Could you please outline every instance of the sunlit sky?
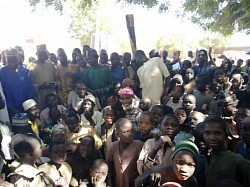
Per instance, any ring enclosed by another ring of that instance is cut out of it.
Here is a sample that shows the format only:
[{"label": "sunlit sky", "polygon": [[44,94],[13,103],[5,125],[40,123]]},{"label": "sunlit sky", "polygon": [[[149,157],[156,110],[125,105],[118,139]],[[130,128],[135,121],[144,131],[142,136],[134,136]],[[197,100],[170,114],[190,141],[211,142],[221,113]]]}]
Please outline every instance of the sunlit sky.
[{"label": "sunlit sky", "polygon": [[[0,37],[0,50],[18,45],[23,47],[29,55],[35,55],[35,46],[39,44],[46,43],[47,45],[47,49],[51,52],[55,52],[58,47],[64,47],[69,55],[74,47],[80,47],[80,43],[77,39],[72,39],[68,31],[69,18],[65,15],[61,15],[57,12],[50,8],[39,7],[34,13],[29,5],[28,0],[0,0],[0,15],[1,19],[0,24],[1,24]],[[114,27],[118,27],[119,32],[117,36],[129,44],[128,35],[125,19],[125,14],[134,14],[135,20],[135,28],[137,40],[137,48],[145,50],[147,52],[151,49],[155,48],[155,42],[160,36],[169,35],[181,35],[191,41],[201,38],[204,33],[202,29],[186,20],[181,20],[176,18],[173,11],[163,14],[159,14],[156,8],[148,10],[138,6],[121,7],[117,4],[117,10],[113,12],[116,14],[113,15],[116,19]],[[246,46],[250,44],[250,36],[246,36],[238,33],[232,40],[231,45],[241,45]],[[111,52],[115,51],[123,52],[121,48],[113,42],[107,47]],[[34,45],[27,45],[26,40],[31,38],[35,39]],[[101,10],[101,15],[104,10]],[[114,11],[112,10],[105,10],[108,11]]]}]

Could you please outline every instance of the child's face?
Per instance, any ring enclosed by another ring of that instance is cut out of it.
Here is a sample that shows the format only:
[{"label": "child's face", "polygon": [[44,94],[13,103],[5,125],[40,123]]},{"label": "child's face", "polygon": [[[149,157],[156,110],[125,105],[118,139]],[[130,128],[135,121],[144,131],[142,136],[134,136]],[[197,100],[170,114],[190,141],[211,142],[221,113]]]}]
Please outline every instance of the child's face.
[{"label": "child's face", "polygon": [[95,168],[91,169],[91,176],[92,178],[96,178],[96,181],[101,182],[99,183],[105,182],[108,172],[108,168],[107,164],[101,164],[101,165]]},{"label": "child's face", "polygon": [[190,80],[194,78],[194,72],[192,68],[189,68],[186,70],[185,77],[187,80]]},{"label": "child's face", "polygon": [[235,117],[237,110],[236,105],[237,107],[238,101],[235,102],[230,104],[226,106],[226,111],[225,112],[226,114],[224,115],[229,116],[234,116]]},{"label": "child's face", "polygon": [[146,99],[141,99],[139,104],[139,108],[143,111],[148,111],[150,108],[150,101]]},{"label": "child's face", "polygon": [[155,123],[157,126],[160,122],[164,114],[164,113],[163,109],[155,107],[153,107],[151,111],[154,118]]},{"label": "child's face", "polygon": [[125,123],[121,124],[119,129],[117,129],[117,133],[119,137],[121,142],[128,144],[129,144],[133,141],[134,135],[134,128],[132,124],[128,122],[123,122]]},{"label": "child's face", "polygon": [[173,117],[169,116],[168,116],[166,117],[165,117],[161,123],[161,131],[163,136],[167,135],[172,139],[174,138],[179,131],[179,125],[177,121]]},{"label": "child's face", "polygon": [[34,160],[35,160],[41,157],[42,156],[42,152],[41,145],[39,141],[35,139],[34,138],[31,142],[34,152],[33,150],[33,156]]},{"label": "child's face", "polygon": [[178,119],[180,125],[184,125],[185,120],[187,119],[187,115],[185,111],[182,109],[178,109],[175,111],[175,115]]},{"label": "child's face", "polygon": [[67,125],[70,132],[75,132],[79,126],[79,121],[74,117],[67,117],[65,120],[65,122]]},{"label": "child's face", "polygon": [[224,82],[225,74],[224,70],[220,69],[217,69],[214,73],[214,79],[219,83],[223,83]]},{"label": "child's face", "polygon": [[128,95],[121,95],[120,97],[120,101],[122,105],[126,108],[129,108],[131,106],[132,102],[132,97]]},{"label": "child's face", "polygon": [[95,147],[94,143],[92,139],[88,137],[83,137],[79,146],[79,151],[82,157],[85,158],[89,156],[93,151],[95,148]]},{"label": "child's face", "polygon": [[243,141],[248,145],[250,145],[250,117],[246,117],[243,121],[241,128],[241,133]]},{"label": "child's face", "polygon": [[154,123],[153,125],[152,120],[149,115],[142,114],[140,117],[139,122],[139,128],[142,135],[146,135],[151,133],[150,132],[154,127]]},{"label": "child's face", "polygon": [[83,107],[84,111],[91,111],[93,107],[92,102],[86,99],[86,100],[83,101]]},{"label": "child's face", "polygon": [[205,81],[201,79],[196,77],[195,80],[196,89],[202,92],[206,90],[206,86]]},{"label": "child's face", "polygon": [[233,74],[232,77],[232,85],[234,89],[239,89],[241,86],[243,82],[242,80],[243,80],[240,74]]},{"label": "child's face", "polygon": [[62,164],[66,159],[66,146],[62,144],[63,145],[59,145],[55,146],[54,147],[51,153],[50,154],[50,159],[54,162],[58,164]]},{"label": "child's face", "polygon": [[224,149],[224,141],[225,141],[227,137],[226,138],[226,133],[223,128],[222,125],[215,122],[209,122],[211,123],[206,123],[204,127],[204,138],[205,142],[209,148],[213,149],[214,150],[219,150]]},{"label": "child's face", "polygon": [[175,155],[175,156],[173,160],[173,169],[176,175],[179,180],[184,181],[188,179],[194,174],[195,168],[196,167],[195,160],[193,154],[188,151],[184,150],[180,151]]},{"label": "child's face", "polygon": [[116,103],[116,101],[114,97],[110,97],[108,98],[107,99],[106,104],[107,106],[111,106],[114,107]]},{"label": "child's face", "polygon": [[115,119],[115,115],[113,110],[112,109],[110,110],[111,109],[106,109],[103,113],[103,118],[105,122],[106,125],[112,125]]},{"label": "child's face", "polygon": [[186,96],[183,100],[183,104],[182,104],[184,109],[188,111],[192,111],[195,107],[196,101],[194,96],[193,95],[190,95]]},{"label": "child's face", "polygon": [[76,90],[77,94],[80,98],[84,98],[86,93],[86,88],[85,84],[79,83],[76,85]]},{"label": "child's face", "polygon": [[198,113],[192,112],[194,113],[192,113],[188,116],[189,120],[189,124],[190,124],[192,128],[194,128],[200,123],[204,121],[203,119],[205,119]]},{"label": "child's face", "polygon": [[175,99],[180,99],[183,94],[181,91],[181,88],[177,86],[175,86],[175,87],[171,93],[172,97]]},{"label": "child's face", "polygon": [[239,108],[236,114],[235,120],[239,129],[241,129],[241,125],[242,123],[244,118],[248,116],[250,116],[250,110],[246,108]]}]

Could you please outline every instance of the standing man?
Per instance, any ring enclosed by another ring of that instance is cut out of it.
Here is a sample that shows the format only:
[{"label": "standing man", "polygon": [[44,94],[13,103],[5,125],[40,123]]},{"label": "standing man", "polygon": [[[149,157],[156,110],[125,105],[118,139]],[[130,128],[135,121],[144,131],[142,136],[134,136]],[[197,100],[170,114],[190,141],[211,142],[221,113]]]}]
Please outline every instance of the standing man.
[{"label": "standing man", "polygon": [[3,67],[0,71],[0,81],[2,84],[4,94],[6,98],[6,100],[8,111],[10,118],[11,119],[13,115],[17,113],[18,112],[24,112],[23,109],[22,103],[27,100],[29,99],[33,99],[34,97],[34,90],[30,71],[19,64],[19,53],[17,49],[10,49],[5,51],[5,56],[7,64],[7,66]]},{"label": "standing man", "polygon": [[35,63],[30,63],[26,66],[30,71],[32,75],[33,84],[35,91],[35,99],[38,103],[38,105],[40,109],[44,109],[46,107],[45,104],[45,96],[50,93],[54,93],[56,94],[57,81],[56,74],[56,70],[55,65],[48,61],[48,57],[46,51],[40,48],[40,46],[37,46],[37,62]]},{"label": "standing man", "polygon": [[89,49],[87,52],[87,60],[91,67],[86,70],[84,77],[84,79],[86,83],[87,88],[89,88],[89,91],[98,98],[101,105],[103,107],[107,98],[111,95],[111,93],[113,86],[112,75],[111,70],[106,67],[102,66],[98,63],[98,55],[95,49]]},{"label": "standing man", "polygon": [[211,77],[212,77],[213,69],[210,65],[209,67],[208,60],[208,55],[206,50],[202,49],[197,52],[197,58],[198,66],[194,66],[193,69],[195,73],[195,76],[199,74],[206,74],[206,76]]},{"label": "standing man", "polygon": [[[144,52],[144,57],[141,59],[145,59],[145,60],[142,66],[138,69],[137,73],[140,81],[140,86],[142,89],[142,98],[148,97],[147,98],[151,99],[152,103],[152,105],[155,105],[160,104],[160,100],[163,93],[165,90],[166,92],[169,87],[170,81],[170,77],[169,72],[162,59],[158,57],[154,57],[149,59],[148,60]],[[164,78],[165,80],[165,85],[164,82]]]}]

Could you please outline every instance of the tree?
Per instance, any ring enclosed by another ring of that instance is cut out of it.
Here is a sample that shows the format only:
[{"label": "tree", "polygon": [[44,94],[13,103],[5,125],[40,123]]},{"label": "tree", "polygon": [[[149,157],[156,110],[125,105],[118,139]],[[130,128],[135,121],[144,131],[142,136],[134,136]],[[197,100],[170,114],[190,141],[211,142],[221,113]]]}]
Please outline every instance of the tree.
[{"label": "tree", "polygon": [[[250,0],[184,0],[182,4],[181,15],[191,19],[191,21],[199,25],[206,30],[210,30],[214,32],[218,32],[225,35],[229,35],[236,31],[243,31],[250,35]],[[166,11],[171,8],[170,0],[166,0],[162,1],[158,0],[116,0],[117,2],[121,2],[125,4],[136,5],[141,5],[147,8],[151,8],[155,6],[159,6],[159,11]],[[31,6],[35,6],[39,3],[43,3],[47,6],[53,6],[56,10],[63,11],[63,5],[66,0],[29,0]],[[100,2],[97,0],[81,0],[81,7],[83,10],[88,9],[94,4]]]}]

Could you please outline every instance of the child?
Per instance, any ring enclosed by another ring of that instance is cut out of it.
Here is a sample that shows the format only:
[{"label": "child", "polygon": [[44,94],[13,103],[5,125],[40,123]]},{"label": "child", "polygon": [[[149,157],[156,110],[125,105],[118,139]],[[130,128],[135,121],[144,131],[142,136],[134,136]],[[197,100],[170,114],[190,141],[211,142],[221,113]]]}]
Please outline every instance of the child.
[{"label": "child", "polygon": [[[120,118],[116,123],[116,128],[119,139],[119,141],[113,142],[108,144],[107,151],[106,160],[110,169],[111,168],[114,169],[110,171],[109,174],[108,186],[113,187],[113,186],[118,187],[134,187],[134,180],[138,175],[136,166],[136,162],[139,156],[139,154],[143,145],[143,142],[137,140],[133,140],[134,134],[134,129],[133,125],[129,120],[125,118]],[[112,180],[114,183],[113,185]]]},{"label": "child", "polygon": [[142,150],[141,150],[139,158],[137,162],[137,167],[139,174],[141,174],[150,168],[155,165],[160,165],[164,163],[167,163],[170,159],[174,146],[173,140],[179,131],[179,127],[178,120],[175,115],[168,114],[170,115],[165,115],[162,120],[160,126],[161,135],[157,137],[147,140],[143,146]]},{"label": "child", "polygon": [[62,115],[65,114],[66,108],[62,105],[58,105],[58,98],[55,94],[51,93],[51,94],[46,95],[45,100],[47,107],[46,109],[45,107],[45,109],[41,111],[40,118],[42,122],[42,128],[48,127],[46,126],[52,124],[52,119],[50,117],[49,113],[52,108],[58,108],[58,109]]},{"label": "child", "polygon": [[151,130],[153,130],[155,126],[154,125],[153,117],[152,113],[147,111],[148,112],[143,112],[140,117],[139,122],[139,131],[136,131],[135,134],[134,140],[142,140],[140,141],[145,142],[149,139],[154,137],[153,136],[151,132]]},{"label": "child", "polygon": [[154,105],[151,110],[152,116],[153,114],[154,123],[155,127],[158,127],[159,126],[163,116],[164,116],[164,110],[163,106],[159,105]]},{"label": "child", "polygon": [[179,108],[177,109],[176,110],[174,115],[178,118],[179,126],[180,124],[181,128],[182,130],[186,124],[187,126],[187,112],[183,109],[185,108]]},{"label": "child", "polygon": [[245,158],[249,160],[250,160],[250,116],[248,116],[244,118],[243,121],[241,128],[241,132],[242,140],[237,143],[237,147],[236,152],[237,153],[241,155]]},{"label": "child", "polygon": [[81,187],[106,187],[106,183],[105,181],[108,174],[108,166],[106,161],[102,159],[98,159],[94,161],[90,170],[90,177],[91,177],[87,182],[83,182],[80,186]]},{"label": "child", "polygon": [[198,150],[197,146],[193,143],[189,141],[183,140],[176,144],[176,145],[171,157],[171,164],[169,164],[163,165],[159,167],[154,167],[149,170],[149,171],[138,177],[135,181],[135,186],[137,187],[148,186],[157,186],[166,185],[163,183],[173,182],[178,184],[181,186],[189,187],[193,187],[197,186],[197,183],[195,178],[193,175],[197,165],[198,157]]},{"label": "child", "polygon": [[196,105],[195,110],[201,112],[205,114],[215,114],[216,110],[216,103],[214,99],[214,95],[211,93],[206,93],[208,84],[208,79],[206,75],[204,74],[200,74],[196,76],[195,81],[196,86],[196,90],[194,90],[193,95],[195,96],[196,100]]},{"label": "child", "polygon": [[38,187],[56,186],[52,179],[48,177],[45,173],[37,169],[34,164],[36,159],[40,158],[42,154],[41,145],[39,141],[35,136],[31,135],[17,134],[13,140],[13,148],[16,155],[21,163],[20,164],[14,171],[11,175],[10,173],[11,182],[16,186],[24,186],[22,187],[31,186],[40,186]]},{"label": "child", "polygon": [[39,138],[39,133],[41,126],[41,122],[39,118],[40,110],[38,107],[37,103],[32,99],[28,99],[30,100],[26,100],[23,104],[24,111],[27,112],[28,118],[29,118],[28,122],[30,126],[30,132],[33,133],[35,133]]},{"label": "child", "polygon": [[193,133],[197,125],[205,120],[205,115],[203,113],[196,111],[194,111],[190,113],[188,117],[189,126],[190,126],[191,133]]},{"label": "child", "polygon": [[250,110],[249,108],[241,107],[240,107],[236,113],[235,120],[237,127],[239,135],[241,135],[241,128],[242,122],[245,117],[250,116]]},{"label": "child", "polygon": [[72,149],[73,153],[74,152],[77,146],[80,142],[80,139],[84,137],[85,136],[89,135],[94,137],[96,143],[96,147],[98,148],[101,147],[102,143],[101,139],[99,137],[96,133],[95,129],[90,125],[86,124],[80,124],[80,121],[77,112],[73,109],[68,109],[66,113],[66,117],[65,122],[68,127],[69,131],[67,139],[71,143]]},{"label": "child", "polygon": [[214,186],[219,180],[224,178],[233,179],[237,181],[242,185],[246,187],[250,186],[250,162],[242,157],[237,155],[230,151],[225,149],[225,143],[227,140],[227,126],[225,122],[222,118],[215,116],[211,116],[206,118],[204,128],[204,139],[207,145],[211,150],[210,156],[206,160],[206,175],[207,173],[206,182],[206,186]]},{"label": "child", "polygon": [[69,163],[72,169],[73,175],[73,177],[77,180],[78,186],[84,181],[90,179],[90,169],[94,161],[94,160],[102,158],[99,150],[95,148],[95,141],[93,137],[91,136],[85,136],[80,140],[79,149],[69,158],[67,162]]},{"label": "child", "polygon": [[191,68],[187,68],[189,69],[186,69],[185,73],[183,87],[184,85],[185,91],[188,94],[193,93],[193,92],[195,89],[195,85],[194,74],[194,70]]},{"label": "child", "polygon": [[72,170],[69,164],[65,162],[66,158],[66,146],[65,142],[59,141],[53,141],[49,146],[49,157],[51,160],[47,163],[45,163],[38,167],[38,169],[44,172],[53,180],[55,184],[60,185],[64,184],[65,186],[69,186],[70,183],[72,179]]},{"label": "child", "polygon": [[196,100],[195,96],[191,94],[188,94],[184,96],[183,99],[182,107],[184,108],[187,113],[188,116],[192,111],[193,111],[196,106]]},{"label": "child", "polygon": [[148,111],[149,111],[152,105],[152,101],[148,98],[144,98],[140,100],[139,107],[143,112]]},{"label": "child", "polygon": [[172,96],[166,105],[174,109],[172,110],[175,111],[176,111],[176,109],[181,107],[182,105],[182,101],[181,97],[182,97],[185,91],[184,87],[181,85],[176,85],[172,92],[171,91],[171,96]]},{"label": "child", "polygon": [[126,118],[130,120],[134,126],[135,130],[138,130],[139,128],[139,119],[142,112],[143,111],[139,108],[136,108],[134,104],[135,96],[134,92],[133,91],[130,87],[126,87],[122,89],[119,92],[120,97],[120,101],[125,112],[126,112],[125,117]]}]

